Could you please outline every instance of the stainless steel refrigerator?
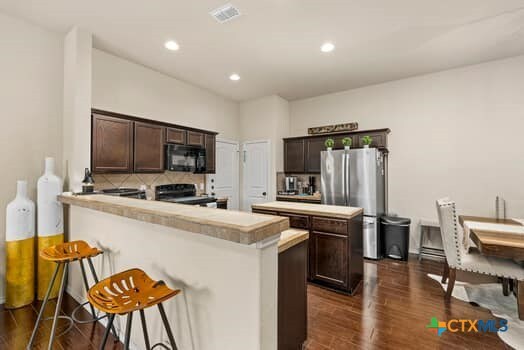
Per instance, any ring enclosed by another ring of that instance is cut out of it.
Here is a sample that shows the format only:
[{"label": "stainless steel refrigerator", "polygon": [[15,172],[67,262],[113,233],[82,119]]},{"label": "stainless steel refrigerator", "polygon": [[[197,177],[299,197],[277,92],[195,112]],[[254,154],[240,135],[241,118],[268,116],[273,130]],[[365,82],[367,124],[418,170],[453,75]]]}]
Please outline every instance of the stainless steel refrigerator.
[{"label": "stainless steel refrigerator", "polygon": [[322,204],[358,207],[362,207],[364,212],[363,225],[363,257],[374,259],[380,258],[380,247],[379,222],[380,216],[384,214],[386,210],[385,177],[385,155],[376,148],[363,148],[359,149],[327,151],[321,152],[321,196]]}]

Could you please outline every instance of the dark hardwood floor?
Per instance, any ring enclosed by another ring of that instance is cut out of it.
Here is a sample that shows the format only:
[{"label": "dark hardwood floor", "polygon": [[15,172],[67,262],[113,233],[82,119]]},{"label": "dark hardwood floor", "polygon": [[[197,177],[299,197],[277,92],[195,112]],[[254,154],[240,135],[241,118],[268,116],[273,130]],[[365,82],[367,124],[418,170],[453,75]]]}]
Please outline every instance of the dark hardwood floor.
[{"label": "dark hardwood floor", "polygon": [[[385,260],[365,263],[365,282],[362,290],[352,297],[329,291],[313,285],[308,285],[308,340],[306,349],[440,349],[505,349],[504,343],[493,333],[454,333],[446,332],[440,337],[426,329],[431,317],[436,317],[440,320],[459,319],[489,319],[493,318],[488,311],[453,298],[447,306],[443,300],[443,291],[437,283],[427,277],[427,273],[441,274],[442,264],[426,260],[419,263],[415,258],[411,258],[408,263]],[[30,336],[40,304],[36,304],[16,310],[7,310],[0,306],[0,349],[7,349],[11,350],[24,349]],[[54,348],[59,350],[74,349],[97,349],[104,330],[101,325],[87,324],[75,324],[74,328],[66,334],[56,339]],[[51,325],[51,321],[46,321],[39,332],[35,349],[46,349]],[[63,310],[68,315],[77,304],[72,298],[66,295]],[[105,349],[122,349],[122,343],[116,343],[112,337]],[[52,316],[54,301],[46,311],[46,316]],[[62,329],[66,323],[60,323]]]},{"label": "dark hardwood floor", "polygon": [[[8,310],[0,305],[0,349],[19,350],[25,349],[31,335],[34,324],[41,306],[41,302],[34,302],[32,305],[13,310]],[[98,349],[100,343],[105,329],[102,325],[90,323],[88,324],[75,324],[73,328],[67,333],[62,336],[55,338],[53,349],[62,350],[77,349],[88,350],[93,350]],[[33,349],[47,349],[50,332],[52,324],[52,319],[41,323]],[[78,305],[73,298],[66,294],[63,301],[62,314],[70,315],[73,309]],[[115,338],[111,334],[105,349],[118,350],[123,349],[123,345],[119,342],[115,342]],[[52,300],[47,304],[44,317],[52,317],[54,312],[56,300]],[[59,320],[57,335],[68,326],[68,322],[64,320]],[[89,313],[81,311],[78,316],[83,319],[89,317]]]},{"label": "dark hardwood floor", "polygon": [[505,345],[495,333],[452,333],[447,331],[440,337],[426,329],[432,316],[443,322],[452,319],[494,319],[491,313],[487,310],[453,298],[447,306],[444,302],[444,292],[437,282],[427,277],[427,273],[442,275],[442,263],[426,260],[419,263],[416,257],[410,256],[409,262],[398,262],[389,259],[376,262],[366,261],[365,266],[363,290],[352,297],[332,292],[313,285],[308,285],[308,340],[306,349],[404,349],[506,349]]}]

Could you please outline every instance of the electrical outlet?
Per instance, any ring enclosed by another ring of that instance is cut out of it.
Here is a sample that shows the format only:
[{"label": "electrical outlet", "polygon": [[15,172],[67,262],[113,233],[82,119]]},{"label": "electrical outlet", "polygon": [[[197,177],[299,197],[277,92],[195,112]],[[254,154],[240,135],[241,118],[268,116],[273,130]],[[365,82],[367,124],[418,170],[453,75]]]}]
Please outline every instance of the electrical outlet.
[{"label": "electrical outlet", "polygon": [[202,192],[205,188],[205,187],[204,183],[200,183],[200,189]]}]

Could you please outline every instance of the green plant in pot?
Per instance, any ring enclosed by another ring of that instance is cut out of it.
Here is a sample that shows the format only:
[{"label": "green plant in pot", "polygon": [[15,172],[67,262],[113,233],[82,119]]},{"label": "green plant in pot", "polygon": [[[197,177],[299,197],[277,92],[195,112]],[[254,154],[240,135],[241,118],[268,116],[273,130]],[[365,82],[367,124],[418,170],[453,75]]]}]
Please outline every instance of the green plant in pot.
[{"label": "green plant in pot", "polygon": [[342,139],[342,143],[344,147],[344,149],[349,150],[352,144],[352,139],[348,137],[346,137]]},{"label": "green plant in pot", "polygon": [[373,140],[371,137],[366,135],[362,139],[362,143],[364,148],[369,148],[369,147],[371,144]]},{"label": "green plant in pot", "polygon": [[327,138],[325,142],[325,146],[326,146],[328,151],[331,151],[335,143],[333,139],[331,138]]}]

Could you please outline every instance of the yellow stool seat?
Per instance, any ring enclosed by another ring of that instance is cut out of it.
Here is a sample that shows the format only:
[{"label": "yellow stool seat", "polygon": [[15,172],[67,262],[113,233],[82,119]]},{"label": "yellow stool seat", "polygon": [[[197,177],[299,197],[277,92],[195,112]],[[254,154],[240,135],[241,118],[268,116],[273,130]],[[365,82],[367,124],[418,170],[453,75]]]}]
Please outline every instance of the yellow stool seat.
[{"label": "yellow stool seat", "polygon": [[70,262],[86,258],[95,257],[103,252],[97,248],[89,246],[89,244],[81,239],[77,241],[68,242],[55,245],[42,249],[40,253],[40,257],[45,260],[59,263],[62,262]]},{"label": "yellow stool seat", "polygon": [[98,309],[104,312],[112,314],[125,314],[150,307],[163,302],[177,294],[181,291],[168,288],[163,281],[155,281],[148,276],[144,271],[135,268],[121,272],[103,280],[91,287],[88,292],[88,300]]}]

